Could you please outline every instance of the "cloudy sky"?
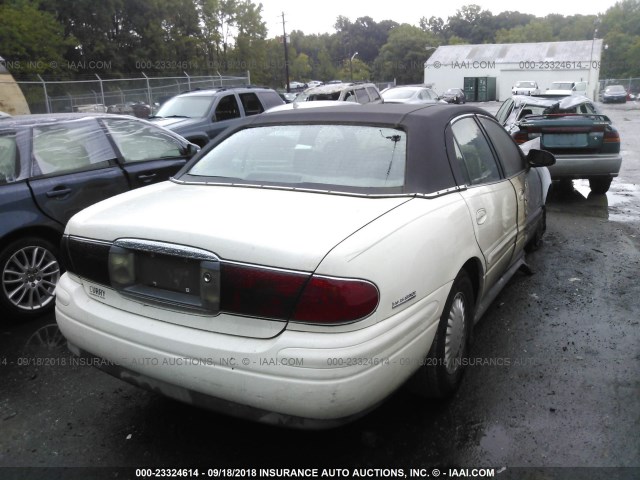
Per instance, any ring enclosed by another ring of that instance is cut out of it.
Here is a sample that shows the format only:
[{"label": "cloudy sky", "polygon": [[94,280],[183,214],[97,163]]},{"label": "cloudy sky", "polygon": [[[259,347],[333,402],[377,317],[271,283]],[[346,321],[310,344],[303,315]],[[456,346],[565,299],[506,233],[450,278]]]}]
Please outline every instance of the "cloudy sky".
[{"label": "cloudy sky", "polygon": [[543,17],[551,13],[555,13],[563,15],[604,13],[608,8],[615,4],[616,0],[600,0],[592,2],[571,0],[542,0],[524,1],[502,0],[467,1],[455,0],[428,2],[416,0],[251,0],[263,5],[263,19],[267,24],[270,38],[282,34],[282,13],[285,12],[286,31],[299,30],[306,34],[335,33],[333,26],[338,15],[342,15],[353,21],[362,16],[368,16],[377,22],[388,19],[401,23],[407,23],[417,26],[421,17],[440,17],[446,21],[449,16],[453,16],[461,7],[475,3],[495,15],[503,11],[517,11]]}]

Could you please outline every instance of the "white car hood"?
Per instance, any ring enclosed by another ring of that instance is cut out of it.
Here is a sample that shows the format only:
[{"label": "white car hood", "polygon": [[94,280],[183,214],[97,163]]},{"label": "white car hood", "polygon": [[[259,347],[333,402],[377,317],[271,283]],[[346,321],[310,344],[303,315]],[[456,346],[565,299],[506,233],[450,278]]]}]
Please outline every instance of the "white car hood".
[{"label": "white car hood", "polygon": [[164,182],[159,184],[131,191],[96,204],[76,214],[67,225],[66,234],[100,240],[111,241],[121,238],[136,238],[168,242],[210,250],[222,259],[312,272],[329,251],[346,238],[381,215],[409,200],[408,197],[374,198],[310,192],[233,186],[187,185]]}]

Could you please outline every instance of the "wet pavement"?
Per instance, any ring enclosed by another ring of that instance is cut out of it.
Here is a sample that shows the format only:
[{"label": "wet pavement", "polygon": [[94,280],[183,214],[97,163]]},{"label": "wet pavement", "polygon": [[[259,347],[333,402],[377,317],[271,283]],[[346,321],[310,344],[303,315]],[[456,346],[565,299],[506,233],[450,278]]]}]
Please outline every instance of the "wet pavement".
[{"label": "wet pavement", "polygon": [[[370,478],[397,476],[435,478],[434,467],[442,477],[460,476],[458,469],[491,468],[496,478],[553,479],[640,478],[640,137],[640,104],[603,106],[621,132],[624,149],[623,170],[606,195],[590,195],[587,182],[577,181],[567,190],[554,185],[548,201],[548,229],[542,248],[528,257],[534,276],[515,275],[476,327],[469,365],[460,389],[450,401],[441,403],[417,399],[403,389],[363,419],[336,430],[313,432],[282,430],[237,420],[194,408],[130,386],[79,362],[67,352],[51,315],[26,324],[4,323],[0,331],[0,478],[97,478],[135,478],[135,467],[199,468],[201,476],[222,476],[216,468],[257,469],[314,468],[360,470]],[[90,467],[125,467],[121,470],[31,470],[5,467]]]}]

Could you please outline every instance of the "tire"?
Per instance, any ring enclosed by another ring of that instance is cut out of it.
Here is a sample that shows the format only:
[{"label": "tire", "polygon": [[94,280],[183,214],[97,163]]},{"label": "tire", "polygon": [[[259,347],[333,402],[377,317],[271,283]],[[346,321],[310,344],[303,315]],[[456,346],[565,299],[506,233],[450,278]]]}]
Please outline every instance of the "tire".
[{"label": "tire", "polygon": [[593,177],[589,179],[589,183],[591,191],[596,194],[605,194],[609,189],[613,179],[612,177]]},{"label": "tire", "polygon": [[464,369],[464,360],[467,356],[469,347],[473,320],[474,295],[470,278],[465,271],[461,271],[454,281],[439,322],[434,340],[423,364],[410,380],[408,386],[415,393],[428,398],[448,398],[458,389]]},{"label": "tire", "polygon": [[33,237],[28,237],[13,242],[5,247],[0,254],[0,307],[12,319],[25,320],[38,316],[53,309],[55,303],[54,290],[60,276],[60,269],[58,248],[50,242],[44,239]]},{"label": "tire", "polygon": [[542,217],[537,227],[533,237],[530,240],[524,247],[526,252],[529,253],[533,252],[537,250],[541,247],[542,243],[543,236],[546,230],[546,210],[543,206],[542,213]]}]

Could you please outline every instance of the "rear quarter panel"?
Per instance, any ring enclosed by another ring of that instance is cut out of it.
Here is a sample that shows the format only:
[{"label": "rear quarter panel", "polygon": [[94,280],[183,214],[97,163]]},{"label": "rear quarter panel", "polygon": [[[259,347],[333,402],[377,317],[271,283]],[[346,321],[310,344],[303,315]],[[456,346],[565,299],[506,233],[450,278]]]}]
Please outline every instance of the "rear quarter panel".
[{"label": "rear quarter panel", "polygon": [[[373,315],[357,324],[359,329],[391,317],[441,289],[436,318],[440,316],[449,287],[464,264],[471,258],[482,258],[475,237],[468,208],[458,192],[431,199],[418,197],[400,206],[367,225],[336,246],[319,265],[316,273],[328,275],[367,279],[375,283],[380,290],[380,303]],[[413,297],[405,302],[401,301],[408,297]],[[354,326],[344,326],[346,330]]]}]

